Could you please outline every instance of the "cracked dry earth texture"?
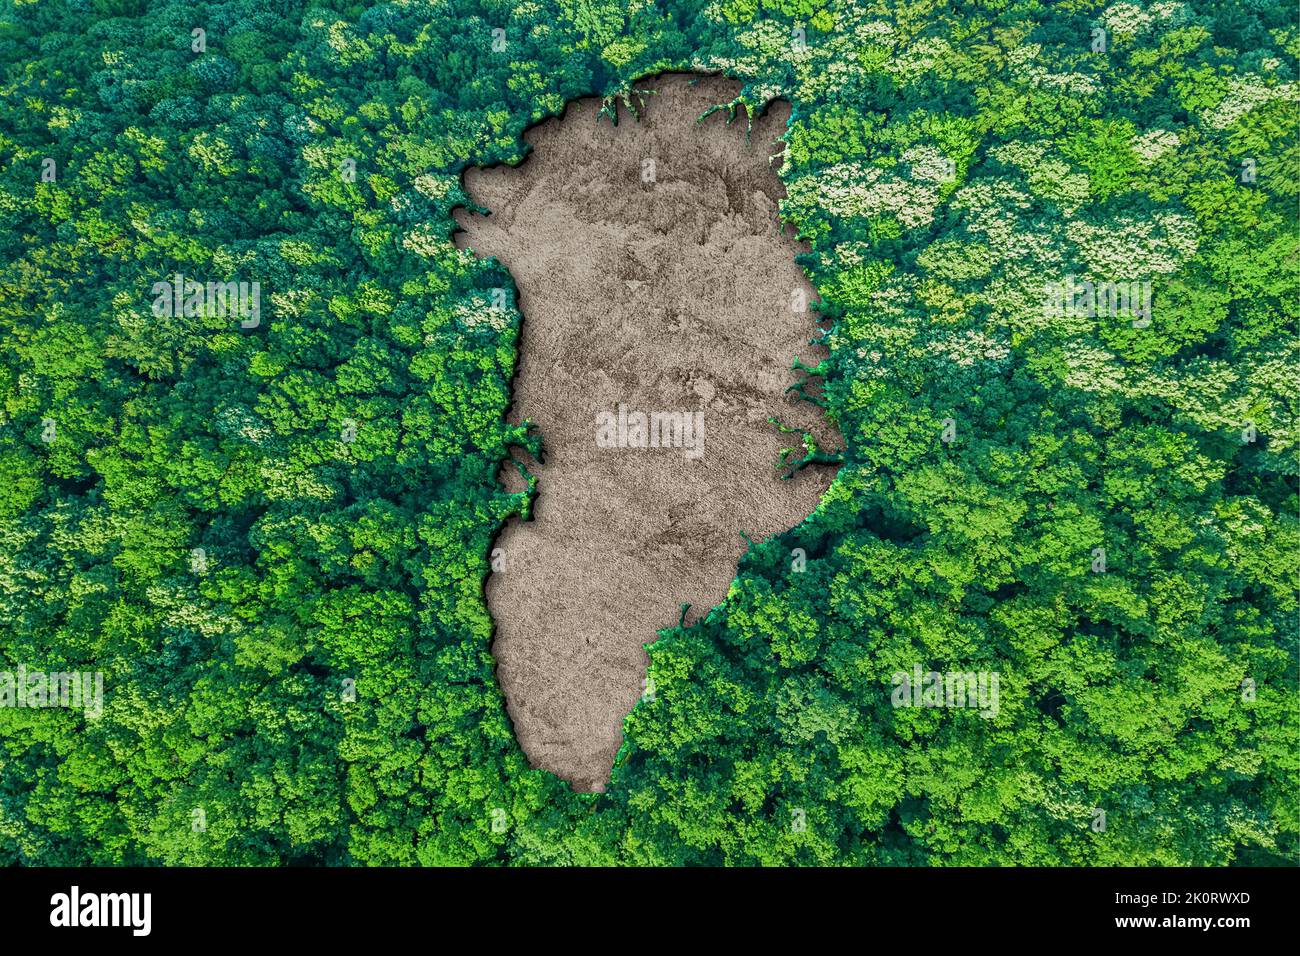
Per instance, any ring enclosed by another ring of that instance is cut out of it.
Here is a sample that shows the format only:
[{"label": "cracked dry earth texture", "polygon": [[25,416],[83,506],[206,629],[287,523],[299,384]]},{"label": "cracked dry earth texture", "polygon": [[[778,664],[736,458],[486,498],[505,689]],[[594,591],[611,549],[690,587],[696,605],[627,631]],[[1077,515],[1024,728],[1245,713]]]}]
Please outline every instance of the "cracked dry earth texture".
[{"label": "cracked dry earth texture", "polygon": [[[816,297],[794,258],[804,248],[778,222],[778,202],[784,193],[774,164],[790,108],[778,101],[755,121],[747,142],[744,110],[731,125],[724,109],[697,123],[707,108],[733,100],[740,88],[727,80],[670,75],[638,85],[655,91],[637,117],[621,109],[617,126],[598,116],[599,99],[582,99],[524,134],[533,149],[520,166],[468,170],[465,187],[489,215],[458,211],[458,244],[482,256],[496,256],[515,278],[523,320],[510,421],[534,421],[544,438],[542,464],[527,462],[539,483],[532,521],[510,520],[496,542],[505,566],[488,577],[485,596],[496,625],[493,655],[517,739],[533,765],[552,771],[581,791],[603,791],[622,740],[622,722],[642,694],[648,659],[643,646],[678,621],[683,603],[693,607],[687,621],[723,601],[749,536],[756,541],[798,525],[816,506],[834,474],[828,467],[808,467],[788,481],[779,480],[778,453],[799,439],[776,431],[770,416],[812,433],[829,449],[841,444],[816,407],[787,393],[794,355],[811,365],[825,355],[808,341],[818,333],[815,311],[800,311],[795,289]],[[679,449],[598,447],[597,414],[623,404],[630,410],[704,413],[703,455],[694,460]],[[501,479],[517,489],[518,473],[507,465]]]}]

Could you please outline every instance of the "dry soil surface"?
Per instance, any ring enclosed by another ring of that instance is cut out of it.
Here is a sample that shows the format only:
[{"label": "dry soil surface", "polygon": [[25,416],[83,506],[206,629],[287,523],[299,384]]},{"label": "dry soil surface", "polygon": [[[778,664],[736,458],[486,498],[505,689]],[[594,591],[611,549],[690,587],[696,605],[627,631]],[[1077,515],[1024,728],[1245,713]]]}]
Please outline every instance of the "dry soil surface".
[{"label": "dry soil surface", "polygon": [[[807,342],[817,332],[815,311],[800,311],[797,292],[816,298],[793,257],[803,249],[777,221],[782,188],[773,163],[790,109],[778,101],[755,124],[747,143],[744,112],[729,126],[723,110],[697,124],[706,108],[733,100],[740,88],[722,79],[666,76],[639,85],[655,90],[639,119],[622,110],[617,127],[598,115],[599,99],[581,99],[525,135],[533,150],[522,165],[468,170],[465,185],[489,216],[458,212],[459,244],[505,264],[517,282],[523,319],[511,420],[536,422],[544,441],[533,521],[510,521],[497,541],[505,567],[489,577],[485,592],[497,629],[492,653],[518,740],[531,761],[586,791],[603,790],[622,739],[622,722],[643,692],[647,660],[643,645],[679,620],[681,603],[693,605],[689,619],[723,601],[746,543],[796,526],[814,509],[833,474],[825,467],[807,468],[788,482],[775,469],[780,449],[797,442],[768,423],[771,416],[824,437],[825,447],[840,447],[815,406],[786,394],[794,355],[811,365],[824,356]],[[597,414],[617,411],[621,402],[628,411],[702,413],[704,428],[699,457],[684,448],[600,447]]]}]

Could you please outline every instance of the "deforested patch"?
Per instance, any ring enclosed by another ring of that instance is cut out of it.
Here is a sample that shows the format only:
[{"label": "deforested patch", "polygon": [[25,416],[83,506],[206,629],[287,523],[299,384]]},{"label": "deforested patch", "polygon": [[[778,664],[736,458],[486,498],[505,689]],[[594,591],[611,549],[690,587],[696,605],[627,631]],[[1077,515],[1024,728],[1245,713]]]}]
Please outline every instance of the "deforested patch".
[{"label": "deforested patch", "polygon": [[622,722],[644,691],[647,642],[679,621],[681,604],[692,605],[688,620],[723,601],[746,545],[799,524],[814,509],[833,476],[826,466],[808,466],[784,482],[777,467],[781,449],[799,442],[770,423],[773,416],[835,448],[840,441],[813,403],[796,400],[794,357],[811,367],[823,358],[812,291],[794,257],[806,249],[781,227],[777,206],[784,193],[773,164],[790,109],[778,101],[754,121],[748,136],[744,115],[729,125],[725,109],[698,121],[709,108],[735,99],[740,87],[726,80],[672,75],[639,84],[654,91],[636,117],[622,110],[617,126],[600,115],[600,99],[581,99],[525,135],[533,150],[520,166],[468,170],[466,190],[489,214],[458,213],[458,243],[507,266],[518,285],[523,316],[510,420],[534,422],[544,438],[543,463],[527,463],[539,481],[531,520],[506,524],[485,594],[497,628],[492,653],[519,742],[531,761],[587,791],[603,789],[622,738]]}]

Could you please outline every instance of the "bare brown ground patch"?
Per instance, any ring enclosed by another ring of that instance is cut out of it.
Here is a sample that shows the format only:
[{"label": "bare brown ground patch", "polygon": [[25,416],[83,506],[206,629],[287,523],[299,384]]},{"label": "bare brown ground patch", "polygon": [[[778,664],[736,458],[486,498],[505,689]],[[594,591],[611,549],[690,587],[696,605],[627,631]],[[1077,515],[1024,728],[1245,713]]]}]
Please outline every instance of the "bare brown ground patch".
[{"label": "bare brown ground patch", "polygon": [[[518,282],[523,320],[510,420],[533,420],[545,439],[533,521],[510,521],[495,544],[504,551],[504,570],[489,577],[485,594],[496,625],[498,674],[519,742],[531,761],[586,791],[603,790],[622,739],[622,721],[641,695],[648,660],[643,645],[677,621],[684,602],[700,613],[723,601],[748,537],[758,540],[796,525],[814,509],[833,476],[827,467],[808,468],[785,482],[774,468],[781,448],[797,443],[768,423],[772,415],[839,445],[815,407],[786,394],[794,355],[813,365],[825,355],[807,342],[817,331],[814,312],[792,308],[794,289],[815,296],[793,257],[805,249],[781,229],[777,208],[784,191],[769,158],[777,153],[790,108],[777,102],[755,124],[747,143],[744,117],[729,126],[722,110],[697,124],[704,110],[735,98],[740,87],[722,79],[667,76],[640,84],[653,90],[639,121],[624,112],[617,127],[598,117],[599,99],[583,99],[525,134],[534,149],[520,166],[469,170],[465,178],[469,192],[491,215],[458,213],[458,244],[500,259]],[[693,461],[680,449],[600,448],[596,442],[596,415],[622,404],[641,411],[704,411],[704,455]],[[645,159],[654,160],[654,182],[642,181]]]}]

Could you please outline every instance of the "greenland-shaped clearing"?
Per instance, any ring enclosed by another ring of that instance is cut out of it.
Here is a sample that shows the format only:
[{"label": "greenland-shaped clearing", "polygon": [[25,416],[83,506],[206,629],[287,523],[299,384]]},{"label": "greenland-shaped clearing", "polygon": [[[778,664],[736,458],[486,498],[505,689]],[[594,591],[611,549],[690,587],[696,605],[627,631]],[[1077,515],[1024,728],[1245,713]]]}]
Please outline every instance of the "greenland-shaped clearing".
[{"label": "greenland-shaped clearing", "polygon": [[[647,657],[643,646],[680,619],[682,603],[693,606],[689,619],[723,601],[748,537],[756,541],[797,525],[814,509],[833,476],[829,467],[809,466],[783,482],[776,467],[781,449],[800,442],[771,425],[771,417],[817,436],[824,447],[840,443],[814,404],[795,399],[792,359],[814,366],[826,353],[808,341],[818,334],[813,291],[794,259],[805,248],[782,228],[777,212],[784,191],[773,166],[790,107],[777,101],[755,121],[747,139],[745,116],[728,125],[725,109],[697,122],[710,107],[732,101],[741,88],[725,79],[668,75],[638,85],[653,90],[638,118],[622,110],[617,126],[599,115],[600,99],[581,99],[525,135],[533,150],[520,166],[468,170],[466,190],[489,216],[458,211],[458,243],[509,268],[518,286],[523,320],[510,420],[532,420],[543,436],[543,464],[528,463],[539,484],[531,521],[510,520],[496,542],[504,567],[489,576],[485,593],[496,627],[493,647],[500,681],[519,743],[534,765],[550,770],[583,792],[603,790],[622,739],[622,722],[644,691]],[[669,446],[656,448],[638,428],[638,412]],[[502,477],[514,488],[519,474],[507,466]]]}]

